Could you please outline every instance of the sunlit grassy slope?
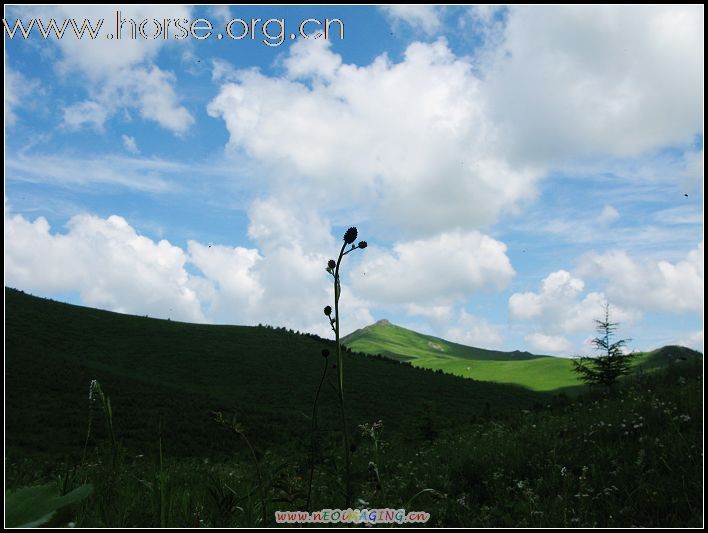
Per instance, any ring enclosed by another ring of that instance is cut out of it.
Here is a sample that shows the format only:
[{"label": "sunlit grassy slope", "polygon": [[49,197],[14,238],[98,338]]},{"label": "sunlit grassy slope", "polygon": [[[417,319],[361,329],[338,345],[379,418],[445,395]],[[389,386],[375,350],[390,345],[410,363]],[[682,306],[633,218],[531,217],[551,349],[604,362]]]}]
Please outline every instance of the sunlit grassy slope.
[{"label": "sunlit grassy slope", "polygon": [[[573,372],[572,360],[568,358],[546,356],[517,351],[507,352],[487,350],[454,343],[394,325],[384,319],[376,323],[356,331],[344,338],[344,343],[354,351],[372,354],[379,354],[397,359],[408,361],[414,366],[433,369],[460,376],[479,380],[520,385],[536,391],[551,391],[579,385],[577,374]],[[633,363],[647,370],[665,366],[668,352],[663,349],[652,352],[639,354]]]}]

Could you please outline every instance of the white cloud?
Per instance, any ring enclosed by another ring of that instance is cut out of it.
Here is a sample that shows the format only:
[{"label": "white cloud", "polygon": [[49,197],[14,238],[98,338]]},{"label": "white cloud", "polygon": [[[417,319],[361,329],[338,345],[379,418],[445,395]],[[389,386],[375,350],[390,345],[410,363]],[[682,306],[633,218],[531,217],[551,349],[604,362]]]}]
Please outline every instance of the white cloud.
[{"label": "white cloud", "polygon": [[[417,43],[409,45],[401,62],[393,64],[384,54],[365,67],[341,63],[341,58],[319,43],[304,40],[291,46],[285,61],[287,79],[264,76],[256,70],[240,70],[227,75],[234,81],[223,85],[218,95],[208,106],[209,115],[223,118],[230,135],[229,147],[241,150],[264,164],[271,184],[281,195],[329,209],[363,206],[387,227],[412,236],[428,236],[458,227],[472,229],[493,222],[501,212],[515,209],[520,202],[533,198],[537,170],[512,166],[505,158],[505,146],[481,105],[480,84],[467,61],[456,58],[442,40],[431,44]],[[292,79],[310,75],[309,83]]]},{"label": "white cloud", "polygon": [[371,247],[367,249],[364,257],[352,275],[352,284],[358,294],[370,301],[382,304],[441,304],[464,301],[474,292],[486,289],[503,289],[510,281],[515,273],[506,254],[506,245],[476,231],[464,232],[459,231],[442,234],[431,238],[399,243],[393,246],[393,253]]},{"label": "white cloud", "polygon": [[[308,252],[295,240],[274,238],[275,231],[264,231],[265,218],[261,220],[260,249],[189,242],[186,250],[162,240],[157,242],[139,234],[122,217],[114,216],[104,219],[89,215],[76,215],[67,223],[67,233],[52,233],[46,219],[40,217],[32,222],[19,215],[11,215],[6,207],[5,218],[5,280],[8,285],[43,294],[62,292],[78,292],[84,304],[121,312],[198,322],[253,324],[261,322],[331,336],[331,331],[322,310],[332,299],[331,283],[325,271],[327,256],[317,251]],[[349,331],[374,322],[365,303],[344,286],[341,299],[343,328]],[[294,221],[288,213],[280,213],[276,220]],[[273,215],[279,206],[264,203]],[[302,234],[304,226],[289,235]]]},{"label": "white cloud", "polygon": [[[327,262],[338,248],[341,241],[332,237],[329,224],[313,212],[301,209],[289,203],[271,199],[254,201],[249,211],[249,237],[256,242],[264,257],[255,273],[263,290],[261,297],[251,310],[251,316],[273,324],[279,324],[315,332],[328,337],[331,332],[322,312],[324,306],[332,303],[332,292],[331,279],[325,270]],[[349,331],[371,324],[374,320],[368,310],[368,303],[361,300],[345,282],[342,291],[342,304],[341,317],[344,330]],[[353,255],[347,255],[346,262],[352,261]]]},{"label": "white cloud", "polygon": [[120,83],[115,84],[115,90],[119,93],[123,93],[123,104],[128,107],[131,101],[135,101],[142,117],[156,122],[161,126],[178,134],[185,134],[193,123],[194,119],[189,111],[179,104],[179,99],[174,89],[176,82],[174,74],[162,70],[155,66],[144,69],[131,69],[129,73],[122,78]]},{"label": "white cloud", "polygon": [[262,296],[263,290],[254,272],[254,268],[263,259],[257,250],[240,247],[232,247],[216,245],[204,245],[194,241],[189,241],[188,246],[189,261],[203,273],[205,279],[200,286],[200,295],[208,307],[208,317],[218,322],[251,323],[249,312]]},{"label": "white cloud", "polygon": [[[189,6],[21,6],[13,10],[17,16],[25,18],[38,17],[46,21],[51,17],[61,21],[73,16],[79,25],[86,17],[95,27],[102,17],[104,21],[98,38],[92,40],[86,35],[81,39],[75,38],[69,25],[69,34],[61,39],[51,39],[62,53],[55,65],[57,71],[68,78],[78,73],[86,79],[88,100],[68,106],[64,115],[65,125],[76,128],[86,124],[100,128],[107,119],[120,109],[137,109],[142,116],[179,135],[185,134],[194,121],[190,112],[180,104],[175,89],[176,82],[174,74],[162,70],[154,64],[160,50],[172,43],[188,46],[188,40],[130,38],[132,20],[138,25],[143,19],[164,21],[164,19],[191,19]],[[107,33],[115,33],[117,10],[125,21],[120,40],[106,38]],[[145,28],[146,33],[154,32],[155,27],[151,21]],[[81,112],[89,113],[86,118]]]},{"label": "white cloud", "polygon": [[698,150],[694,151],[685,152],[684,159],[684,182],[686,189],[692,192],[696,191],[703,192],[704,163],[703,158],[703,150]]},{"label": "white cloud", "polygon": [[703,329],[692,333],[683,337],[675,343],[681,346],[685,346],[696,350],[702,352],[704,351],[704,334]]},{"label": "white cloud", "polygon": [[5,125],[9,127],[15,125],[17,118],[16,110],[26,103],[39,89],[39,82],[29,79],[19,72],[13,69],[8,65],[7,56],[5,56],[4,79],[4,109]]},{"label": "white cloud", "polygon": [[405,5],[395,4],[380,7],[395,24],[402,22],[410,26],[412,29],[421,31],[428,35],[432,35],[438,32],[442,28],[441,9],[439,6],[429,5]]},{"label": "white cloud", "polygon": [[415,304],[409,304],[406,308],[407,314],[415,316],[421,316],[427,318],[436,324],[440,324],[449,323],[452,318],[453,312],[453,307],[448,305],[426,306]]},{"label": "white cloud", "polygon": [[184,172],[190,168],[178,163],[157,159],[111,156],[92,158],[75,158],[70,156],[33,154],[8,157],[5,162],[6,170],[6,179],[67,186],[113,185],[148,192],[160,192],[170,190],[173,186],[166,177],[171,174]]},{"label": "white cloud", "polygon": [[140,152],[134,137],[124,134],[120,137],[122,138],[124,148],[129,152],[133,154],[139,154]]},{"label": "white cloud", "polygon": [[143,118],[154,122],[178,135],[184,135],[195,121],[189,111],[179,103],[179,99],[175,91],[176,78],[172,73],[164,71],[155,65],[146,67],[136,66],[128,68],[121,72],[112,74],[95,82],[95,87],[89,91],[92,96],[91,100],[85,101],[70,105],[64,109],[64,125],[76,130],[88,123],[100,131],[105,122],[119,110],[136,109]]},{"label": "white cloud", "polygon": [[104,219],[88,215],[78,215],[69,220],[66,234],[51,234],[48,222],[41,217],[32,222],[19,215],[9,216],[5,215],[5,280],[8,285],[44,293],[77,291],[85,304],[126,313],[144,314],[198,322],[205,321],[197,295],[184,268],[187,258],[183,250],[164,240],[156,242],[137,234],[122,217],[114,216]]},{"label": "white cloud", "polygon": [[63,121],[62,125],[71,130],[76,130],[80,129],[85,125],[89,125],[101,132],[109,115],[109,111],[106,106],[97,102],[88,100],[88,101],[79,102],[63,108]]},{"label": "white cloud", "polygon": [[[544,279],[538,292],[514,293],[509,300],[510,317],[514,320],[532,321],[540,325],[542,334],[554,336],[591,331],[595,328],[594,320],[601,317],[607,299],[603,293],[593,292],[583,295],[585,288],[584,281],[563,270],[559,270],[550,274]],[[638,313],[623,308],[615,304],[614,300],[610,300],[612,317],[616,320],[623,323],[635,321],[638,317]]]},{"label": "white cloud", "polygon": [[[137,24],[146,19],[151,21],[144,26],[144,33],[149,34],[154,32],[156,28],[152,21],[156,19],[162,22],[165,18],[178,19],[191,19],[191,9],[187,6],[179,6],[139,5],[135,4],[127,6],[52,6],[50,10],[40,7],[30,8],[34,16],[45,18],[48,12],[56,19],[62,20],[67,17],[73,17],[79,22],[86,18],[95,23],[100,19],[104,19],[100,38],[90,39],[63,38],[57,42],[63,54],[58,67],[63,72],[78,70],[95,80],[110,78],[130,67],[153,62],[164,47],[179,41],[159,37],[154,39],[131,38],[132,25],[131,20]],[[115,33],[117,11],[120,11],[121,19],[125,21],[122,26],[120,39],[109,39],[104,36],[108,33]]]},{"label": "white cloud", "polygon": [[636,260],[632,258],[624,251],[612,251],[602,254],[592,253],[584,256],[578,271],[583,275],[607,280],[607,296],[613,302],[645,311],[692,312],[703,312],[704,299],[703,262],[704,251],[702,241],[684,260],[673,263],[668,261]]},{"label": "white cloud", "polygon": [[488,349],[494,349],[498,348],[502,345],[503,339],[500,328],[491,324],[485,319],[471,314],[461,310],[457,318],[456,324],[446,329],[444,334],[444,338],[451,341],[466,345]]},{"label": "white cloud", "polygon": [[342,60],[340,56],[329,51],[330,42],[323,39],[301,41],[297,45],[293,45],[289,54],[283,61],[288,79],[318,79],[328,81],[334,78],[342,64]]},{"label": "white cloud", "polygon": [[610,205],[606,205],[596,219],[598,223],[602,226],[608,226],[620,218],[620,214],[617,209]]},{"label": "white cloud", "polygon": [[531,333],[524,338],[534,352],[544,354],[569,355],[573,350],[573,345],[569,340],[562,336],[556,335],[556,336],[541,334],[543,333]]},{"label": "white cloud", "polygon": [[211,21],[216,22],[224,24],[228,23],[233,17],[231,13],[229,5],[214,5],[208,7],[209,16],[216,20]]},{"label": "white cloud", "polygon": [[634,156],[670,145],[689,145],[702,130],[703,12],[700,6],[653,5],[649,6],[518,6],[510,8],[503,43],[486,66],[484,92],[498,121],[505,125],[505,134],[516,158],[546,162],[598,155]]}]

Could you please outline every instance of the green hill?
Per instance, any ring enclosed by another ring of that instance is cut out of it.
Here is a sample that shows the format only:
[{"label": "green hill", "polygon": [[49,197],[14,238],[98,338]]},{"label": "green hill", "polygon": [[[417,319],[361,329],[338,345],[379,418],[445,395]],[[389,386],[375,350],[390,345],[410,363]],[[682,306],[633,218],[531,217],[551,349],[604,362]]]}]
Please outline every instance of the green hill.
[{"label": "green hill", "polygon": [[[82,449],[87,423],[89,382],[97,378],[113,403],[117,432],[125,444],[140,450],[156,443],[160,421],[171,452],[186,455],[227,451],[232,438],[211,420],[211,411],[236,412],[250,437],[261,443],[286,443],[307,433],[314,394],[323,369],[322,347],[334,351],[330,342],[317,337],[269,327],[199,325],[113,313],[34,297],[12,289],[5,289],[6,444],[9,450],[42,453],[75,453]],[[473,381],[361,355],[346,354],[345,383],[351,425],[382,419],[390,430],[412,431],[424,413],[435,412],[445,425],[475,418],[490,404],[495,412],[523,408],[539,400],[540,396],[523,388]],[[334,386],[335,372],[330,368],[321,401],[321,417],[336,429],[338,413]]]},{"label": "green hill", "polygon": [[[483,381],[520,385],[536,391],[552,391],[580,385],[577,375],[573,370],[572,359],[540,355],[517,351],[509,352],[489,350],[462,345],[420,333],[392,324],[385,319],[375,323],[352,333],[343,339],[344,344],[354,351],[371,354],[379,354],[393,359],[411,362],[413,366],[443,371],[450,374]],[[690,357],[698,352],[683,347],[666,347],[652,352],[639,354],[633,364],[639,368],[648,371],[663,367],[677,357]]]},{"label": "green hill", "polygon": [[[345,491],[339,421],[332,369],[322,390],[318,432],[310,433],[311,403],[325,362],[319,351],[332,343],[317,337],[270,327],[208,326],[130,316],[54,302],[5,289],[5,457],[6,491],[41,484],[61,495],[90,483],[94,490],[85,501],[58,510],[47,527],[250,527],[275,525],[274,512],[306,510],[310,487],[312,510],[343,506]],[[352,501],[372,509],[413,509],[430,513],[430,527],[701,527],[703,486],[702,355],[682,347],[667,347],[642,355],[639,366],[646,371],[633,373],[611,394],[576,386],[574,396],[534,391],[521,386],[479,381],[400,363],[390,357],[423,358],[426,347],[465,364],[537,365],[552,358],[517,352],[495,352],[465,347],[380,323],[388,348],[396,348],[383,357],[346,353],[347,415],[350,424]],[[117,447],[108,437],[100,406],[95,405],[91,437],[83,456],[89,408],[89,381],[96,378],[111,399]],[[212,421],[212,411],[236,412],[240,436]],[[309,465],[316,467],[310,484]]]},{"label": "green hill", "polygon": [[356,331],[345,337],[343,341],[346,346],[355,351],[371,354],[379,354],[396,359],[408,361],[414,366],[423,368],[440,369],[447,373],[473,379],[520,385],[539,391],[549,391],[579,384],[570,359],[539,355],[518,351],[508,352],[489,350],[462,345],[420,333],[392,324],[386,320],[382,320]]}]

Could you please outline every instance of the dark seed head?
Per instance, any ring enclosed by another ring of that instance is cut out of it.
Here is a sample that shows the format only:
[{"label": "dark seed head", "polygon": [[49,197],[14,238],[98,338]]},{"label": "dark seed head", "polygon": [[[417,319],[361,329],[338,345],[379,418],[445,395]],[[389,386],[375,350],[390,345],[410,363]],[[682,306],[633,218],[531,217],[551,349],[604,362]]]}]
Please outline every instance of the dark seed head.
[{"label": "dark seed head", "polygon": [[353,243],[356,239],[358,234],[357,228],[355,227],[350,227],[345,233],[344,235],[344,239],[345,243],[349,244]]},{"label": "dark seed head", "polygon": [[323,349],[321,353],[322,357],[327,358],[329,357],[330,353],[328,349]]},{"label": "dark seed head", "polygon": [[332,259],[331,258],[328,262],[328,268],[333,269],[336,267],[336,262]]},{"label": "dark seed head", "polygon": [[328,305],[324,307],[324,313],[326,316],[330,316],[332,312],[332,310],[331,306]]},{"label": "dark seed head", "polygon": [[358,245],[359,248],[363,249],[367,247],[368,245],[369,244],[365,241],[360,241]]}]

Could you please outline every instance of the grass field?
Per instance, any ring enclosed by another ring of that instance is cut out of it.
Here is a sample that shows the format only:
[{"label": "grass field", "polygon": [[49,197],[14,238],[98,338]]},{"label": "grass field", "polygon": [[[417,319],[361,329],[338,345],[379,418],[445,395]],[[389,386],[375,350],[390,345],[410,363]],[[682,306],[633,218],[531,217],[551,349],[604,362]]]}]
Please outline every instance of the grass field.
[{"label": "grass field", "polygon": [[[332,344],[316,337],[268,327],[204,326],[117,314],[49,301],[6,288],[6,490],[46,483],[60,495],[91,484],[91,495],[56,512],[48,525],[87,527],[222,527],[275,525],[274,510],[305,510],[311,449],[315,458],[311,510],[344,506],[343,466],[334,387],[325,380],[314,442],[310,431],[312,402],[325,362],[319,352]],[[631,374],[611,398],[578,385],[568,394],[463,378],[382,358],[352,353],[345,357],[348,421],[353,438],[352,479],[356,508],[403,508],[430,513],[431,526],[591,527],[596,526],[702,526],[702,357],[695,351],[669,347],[643,357],[645,372]],[[505,354],[482,352],[469,362],[520,364],[548,360],[522,353]],[[89,407],[89,382],[96,378],[113,405],[110,418],[95,402]],[[238,433],[214,421],[213,411],[237,414]],[[358,427],[381,420],[375,434]],[[109,419],[116,439],[110,439]],[[92,426],[86,439],[90,411]]]},{"label": "grass field", "polygon": [[[356,352],[379,354],[398,360],[407,361],[415,367],[431,369],[467,378],[484,381],[520,385],[535,391],[555,391],[579,386],[578,376],[573,370],[572,360],[568,358],[539,355],[518,351],[508,352],[489,350],[462,345],[413,331],[382,320],[352,333],[343,339],[344,344]],[[658,351],[638,354],[633,363],[637,369],[649,370],[667,365],[665,352]]]}]

